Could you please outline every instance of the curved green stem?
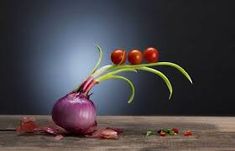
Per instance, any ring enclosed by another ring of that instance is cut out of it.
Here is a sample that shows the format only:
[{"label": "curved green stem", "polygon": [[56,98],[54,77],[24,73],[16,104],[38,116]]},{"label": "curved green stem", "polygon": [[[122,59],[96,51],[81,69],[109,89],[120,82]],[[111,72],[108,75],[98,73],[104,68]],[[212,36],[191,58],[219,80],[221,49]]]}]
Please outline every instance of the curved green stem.
[{"label": "curved green stem", "polygon": [[106,65],[98,69],[92,74],[90,75],[95,78],[99,76],[109,70],[111,70],[109,69],[113,66],[111,65]]},{"label": "curved green stem", "polygon": [[103,52],[101,47],[97,44],[96,46],[99,52],[99,56],[98,60],[96,64],[90,73],[89,76],[86,77],[81,84],[80,86],[79,84],[79,88],[78,86],[74,91],[76,92],[81,90],[85,88],[82,87],[89,85],[91,81],[88,80],[92,79],[92,76],[91,75],[95,73],[97,70],[97,69],[101,62],[103,57]]},{"label": "curved green stem", "polygon": [[156,65],[159,66],[169,66],[174,68],[181,72],[190,82],[192,85],[193,83],[193,82],[190,76],[186,71],[185,69],[178,65],[174,63],[168,62],[160,62]]},{"label": "curved green stem", "polygon": [[125,69],[118,69],[105,74],[95,79],[98,81],[105,79],[110,76],[120,73],[120,72],[124,72],[128,71],[133,72],[137,72],[137,70],[135,69],[123,68]]},{"label": "curved green stem", "polygon": [[141,70],[150,72],[155,74],[162,78],[167,86],[170,93],[169,96],[169,100],[171,98],[173,91],[172,85],[171,84],[168,78],[161,72],[155,69],[154,69],[147,67],[139,67],[138,70]]},{"label": "curved green stem", "polygon": [[103,56],[103,52],[101,47],[97,44],[96,46],[99,52],[99,58],[95,66],[91,72],[92,75],[95,71],[96,71],[102,60]]},{"label": "curved green stem", "polygon": [[[180,66],[174,63],[168,62],[158,62],[156,63],[145,64],[133,65],[112,65],[106,68],[105,71],[115,70],[128,68],[131,69],[137,69],[142,67],[146,67],[161,66],[168,66],[172,67],[176,69],[180,72],[189,80],[191,84],[193,83],[191,78],[189,74]],[[102,74],[101,72],[100,74]]]},{"label": "curved green stem", "polygon": [[111,75],[107,76],[101,79],[97,79],[98,84],[99,83],[106,80],[111,79],[118,79],[126,81],[129,85],[131,89],[131,96],[129,98],[128,103],[132,103],[135,93],[135,88],[133,83],[128,79],[122,76],[116,75]]}]

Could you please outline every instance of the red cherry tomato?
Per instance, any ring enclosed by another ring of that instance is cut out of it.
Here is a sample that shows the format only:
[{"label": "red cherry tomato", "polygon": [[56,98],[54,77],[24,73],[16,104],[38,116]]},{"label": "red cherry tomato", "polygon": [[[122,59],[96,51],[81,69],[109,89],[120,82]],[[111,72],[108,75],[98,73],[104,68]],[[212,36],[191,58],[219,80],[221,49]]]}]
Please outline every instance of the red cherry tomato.
[{"label": "red cherry tomato", "polygon": [[136,64],[140,64],[142,61],[143,56],[141,51],[136,49],[132,50],[128,53],[128,60],[131,64],[135,65]]},{"label": "red cherry tomato", "polygon": [[153,63],[158,62],[159,56],[159,52],[156,48],[150,47],[148,48],[144,51],[144,59],[149,63]]},{"label": "red cherry tomato", "polygon": [[111,59],[114,64],[116,64],[116,65],[125,63],[126,59],[126,51],[121,49],[118,49],[114,50],[111,54]]}]

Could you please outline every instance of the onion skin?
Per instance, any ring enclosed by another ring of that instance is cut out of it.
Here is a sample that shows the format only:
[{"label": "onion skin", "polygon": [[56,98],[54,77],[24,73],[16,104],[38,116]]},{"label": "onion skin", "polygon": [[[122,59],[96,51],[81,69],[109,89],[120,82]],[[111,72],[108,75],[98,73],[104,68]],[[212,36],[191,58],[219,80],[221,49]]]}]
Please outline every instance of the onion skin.
[{"label": "onion skin", "polygon": [[78,134],[83,135],[88,133],[89,129],[94,128],[95,125],[96,127],[96,109],[94,104],[91,100],[90,101],[88,96],[80,93],[78,92],[71,92],[58,100],[55,104],[52,110],[52,118],[53,120],[57,125],[74,134]]}]

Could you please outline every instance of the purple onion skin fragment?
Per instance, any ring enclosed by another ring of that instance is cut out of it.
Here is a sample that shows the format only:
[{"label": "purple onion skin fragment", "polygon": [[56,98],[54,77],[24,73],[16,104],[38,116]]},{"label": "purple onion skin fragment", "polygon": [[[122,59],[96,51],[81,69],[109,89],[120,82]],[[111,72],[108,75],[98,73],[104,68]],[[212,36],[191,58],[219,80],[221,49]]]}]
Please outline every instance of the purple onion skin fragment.
[{"label": "purple onion skin fragment", "polygon": [[55,123],[69,132],[76,134],[82,135],[86,134],[89,129],[95,126],[96,126],[96,109],[94,103],[90,100],[89,100],[87,96],[82,94],[78,92],[71,92],[58,100],[55,104],[52,110],[52,118]]}]

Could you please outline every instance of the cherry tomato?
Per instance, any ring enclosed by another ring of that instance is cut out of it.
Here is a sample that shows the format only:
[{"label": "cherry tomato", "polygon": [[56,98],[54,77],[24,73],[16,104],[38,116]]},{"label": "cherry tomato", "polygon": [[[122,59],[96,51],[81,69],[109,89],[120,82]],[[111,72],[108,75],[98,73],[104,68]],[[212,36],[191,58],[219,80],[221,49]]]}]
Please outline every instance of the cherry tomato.
[{"label": "cherry tomato", "polygon": [[144,59],[149,63],[153,63],[158,62],[159,56],[159,52],[156,48],[150,47],[148,48],[144,51]]},{"label": "cherry tomato", "polygon": [[131,64],[135,65],[136,64],[140,64],[142,61],[143,56],[141,51],[136,49],[132,50],[128,53],[128,60]]},{"label": "cherry tomato", "polygon": [[126,59],[126,51],[121,49],[118,49],[114,50],[111,54],[111,59],[114,64],[116,64],[116,65],[125,63]]}]

